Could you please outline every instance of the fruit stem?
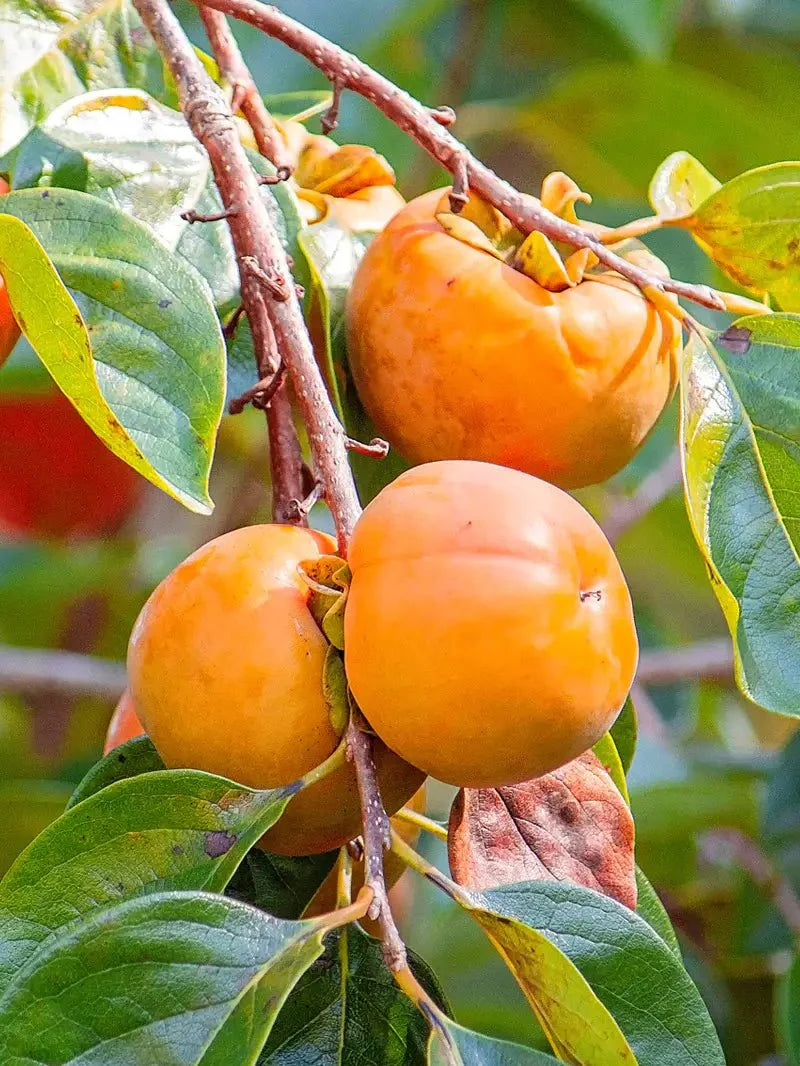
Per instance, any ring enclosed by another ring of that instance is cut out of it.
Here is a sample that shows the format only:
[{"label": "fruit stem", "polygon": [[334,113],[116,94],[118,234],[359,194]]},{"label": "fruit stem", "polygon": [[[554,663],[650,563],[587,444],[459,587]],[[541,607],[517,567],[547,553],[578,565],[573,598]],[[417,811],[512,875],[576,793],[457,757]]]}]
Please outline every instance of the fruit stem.
[{"label": "fruit stem", "polygon": [[318,68],[333,84],[338,94],[345,88],[365,97],[454,176],[454,185],[464,184],[500,211],[525,236],[537,229],[556,242],[565,242],[577,248],[589,248],[606,267],[619,273],[644,291],[669,292],[715,310],[725,311],[726,307],[720,295],[709,286],[692,284],[651,274],[615,253],[590,231],[549,211],[533,196],[522,194],[479,160],[441,124],[435,113],[358,58],[282,12],[277,7],[252,0],[201,0],[205,5],[249,23],[269,36],[282,42]]},{"label": "fruit stem", "polygon": [[350,904],[352,897],[352,860],[347,846],[340,848],[337,866],[337,883],[336,890],[337,908],[343,908]]},{"label": "fruit stem", "polygon": [[374,758],[372,738],[361,726],[357,713],[354,709],[346,734],[349,754],[355,765],[363,821],[364,861],[364,882],[375,894],[368,913],[370,918],[379,922],[382,937],[384,958],[391,972],[398,973],[407,963],[406,950],[390,909],[384,873],[383,858],[391,840],[391,827],[381,799]]},{"label": "fruit stem", "polygon": [[[242,301],[248,315],[256,351],[262,353],[258,371],[263,378],[278,368],[280,354],[286,364],[306,427],[316,471],[337,530],[340,551],[344,556],[360,507],[347,456],[344,429],[337,418],[316,361],[285,252],[266,207],[256,175],[250,165],[225,96],[208,75],[166,0],[133,0],[136,8],[153,38],[177,85],[181,109],[195,136],[207,152],[225,211],[240,271]],[[283,447],[287,425],[282,425],[282,434],[272,444]],[[302,498],[302,489],[294,489],[286,499]],[[273,464],[283,476],[283,462]]]},{"label": "fruit stem", "polygon": [[347,759],[347,738],[343,736],[338,746],[328,758],[301,777],[298,782],[301,789],[305,789],[326,777],[344,765]]},{"label": "fruit stem", "polygon": [[362,919],[366,916],[373,901],[373,891],[367,886],[363,886],[355,901],[343,907],[339,907],[325,915],[311,920],[327,931],[332,930]]},{"label": "fruit stem", "polygon": [[438,1006],[412,973],[411,968],[407,964],[393,974],[396,984],[417,1007],[427,1020],[430,1027],[437,1030],[447,1050],[449,1061],[455,1065],[462,1061],[452,1048],[452,1040],[444,1022],[444,1017]]},{"label": "fruit stem", "polygon": [[447,829],[435,821],[420,813],[409,808],[404,807],[393,816],[395,818],[417,827],[435,836],[446,843],[448,837]]},{"label": "fruit stem", "polygon": [[625,240],[637,238],[669,225],[671,220],[658,216],[648,216],[628,222],[621,226],[603,231],[597,235],[599,240],[605,245],[613,245]]}]

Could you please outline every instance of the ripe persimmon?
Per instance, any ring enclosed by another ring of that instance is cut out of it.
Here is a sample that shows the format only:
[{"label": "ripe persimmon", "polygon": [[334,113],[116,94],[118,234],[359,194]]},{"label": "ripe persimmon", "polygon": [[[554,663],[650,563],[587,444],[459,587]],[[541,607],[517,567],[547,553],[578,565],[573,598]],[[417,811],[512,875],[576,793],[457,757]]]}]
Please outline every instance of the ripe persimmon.
[{"label": "ripe persimmon", "polygon": [[[2,275],[0,273],[0,366],[4,362],[14,347],[20,335],[20,330],[12,313],[8,295]],[[4,179],[0,178],[0,196],[4,195],[10,191],[10,187]]]},{"label": "ripe persimmon", "polygon": [[[134,626],[128,652],[129,685],[138,714],[166,766],[202,769],[259,789],[289,784],[328,758],[338,746],[342,724],[335,725],[323,688],[323,671],[328,645],[308,607],[310,591],[297,566],[334,550],[333,541],[325,534],[283,525],[258,525],[229,532],[204,545],[183,562],[154,590]],[[354,770],[349,762],[293,798],[282,818],[261,840],[265,849],[283,854],[310,854],[335,848],[360,833],[361,816]],[[387,810],[392,814],[417,790],[425,776],[379,743],[375,757]]]},{"label": "ripe persimmon", "polygon": [[129,690],[125,689],[117,704],[110,720],[105,739],[103,754],[107,755],[115,748],[128,741],[145,734],[145,729],[137,715],[134,702]]},{"label": "ripe persimmon", "polygon": [[141,476],[106,448],[62,393],[52,386],[40,392],[0,392],[0,530],[6,533],[45,538],[73,538],[95,536],[115,531],[135,507],[145,482]]},{"label": "ripe persimmon", "polygon": [[[578,251],[563,262],[554,246],[538,233],[525,240],[491,207],[473,198],[462,215],[452,215],[441,189],[412,200],[372,242],[358,269],[348,299],[348,358],[360,400],[381,434],[411,463],[457,458],[481,460],[517,468],[569,489],[599,482],[621,469],[639,448],[674,392],[682,330],[676,317],[649,302],[635,286],[613,271],[591,269],[591,256]],[[654,273],[666,273],[664,266],[644,248],[630,242],[619,252]],[[570,200],[581,197],[580,191],[564,194],[565,175],[556,175],[561,213],[574,219]]]},{"label": "ripe persimmon", "polygon": [[578,502],[551,484],[511,469],[470,461],[445,461],[419,466],[402,474],[369,504],[356,525],[349,554],[352,577],[345,614],[345,666],[352,693],[378,736],[402,757],[449,784],[478,787],[517,783],[553,770],[590,748],[614,721],[625,700],[636,670],[638,647],[629,592],[614,552],[597,524]]}]

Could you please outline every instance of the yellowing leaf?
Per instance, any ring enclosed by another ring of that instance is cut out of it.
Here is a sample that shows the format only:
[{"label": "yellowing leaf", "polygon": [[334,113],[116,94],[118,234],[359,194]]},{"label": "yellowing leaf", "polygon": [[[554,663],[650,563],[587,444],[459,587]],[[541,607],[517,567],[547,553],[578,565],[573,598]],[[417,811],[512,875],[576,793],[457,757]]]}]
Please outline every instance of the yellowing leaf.
[{"label": "yellowing leaf", "polygon": [[679,218],[689,215],[720,187],[720,183],[695,157],[681,150],[668,156],[656,171],[650,183],[648,195],[651,204],[658,215],[665,218]]}]

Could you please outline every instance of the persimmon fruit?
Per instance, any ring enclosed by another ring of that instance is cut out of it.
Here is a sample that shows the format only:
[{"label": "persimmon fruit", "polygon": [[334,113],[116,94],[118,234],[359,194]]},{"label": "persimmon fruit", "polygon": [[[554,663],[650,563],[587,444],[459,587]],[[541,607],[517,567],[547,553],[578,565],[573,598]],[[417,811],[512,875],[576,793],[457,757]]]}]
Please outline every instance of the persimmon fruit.
[{"label": "persimmon fruit", "polygon": [[126,689],[120,698],[110,720],[105,739],[103,754],[107,755],[118,746],[145,734],[145,729],[137,714],[135,705],[129,689]]},{"label": "persimmon fruit", "polygon": [[[649,302],[635,286],[613,271],[589,269],[590,257],[577,253],[562,263],[547,240],[525,242],[481,201],[470,201],[473,219],[488,220],[491,239],[476,223],[448,212],[440,189],[410,201],[372,241],[355,275],[347,306],[348,359],[359,397],[376,426],[406,460],[416,463],[442,459],[475,459],[513,467],[570,489],[603,481],[623,467],[637,451],[674,393],[682,329],[672,313]],[[619,252],[654,273],[666,274],[665,266],[640,245]]]},{"label": "persimmon fruit", "polygon": [[[231,531],[204,545],[176,568],[152,593],[134,626],[127,655],[130,692],[142,723],[167,767],[198,769],[222,775],[255,789],[288,785],[332,755],[340,740],[323,689],[323,670],[328,645],[308,607],[310,590],[297,565],[334,551],[334,543],[326,534],[271,523]],[[361,815],[354,769],[349,762],[294,797],[279,822],[261,839],[264,849],[283,854],[312,854],[339,846],[360,833]],[[425,776],[379,743],[375,755],[386,811],[393,814],[419,787]]]},{"label": "persimmon fruit", "polygon": [[[0,273],[0,367],[14,347],[20,335],[20,331],[12,312],[6,287],[2,276]],[[10,191],[10,187],[4,179],[0,178],[0,196],[4,195]]]},{"label": "persimmon fruit", "polygon": [[345,664],[351,691],[378,736],[398,754],[440,780],[459,786],[479,787],[518,783],[551,771],[590,748],[612,724],[624,702],[636,671],[638,647],[629,592],[615,555],[600,528],[577,501],[553,485],[514,470],[473,461],[444,461],[411,468],[378,494],[357,522],[348,554],[352,577],[345,614]]},{"label": "persimmon fruit", "polygon": [[61,539],[90,537],[115,531],[134,509],[145,483],[142,477],[105,447],[60,390],[50,387],[40,392],[0,392],[0,530],[8,534]]}]

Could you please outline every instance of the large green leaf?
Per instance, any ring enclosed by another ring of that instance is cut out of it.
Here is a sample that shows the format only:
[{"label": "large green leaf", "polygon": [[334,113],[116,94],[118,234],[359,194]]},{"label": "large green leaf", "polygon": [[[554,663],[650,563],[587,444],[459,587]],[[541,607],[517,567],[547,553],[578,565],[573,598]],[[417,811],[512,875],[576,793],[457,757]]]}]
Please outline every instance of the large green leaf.
[{"label": "large green leaf", "polygon": [[610,734],[615,744],[625,775],[630,769],[636,748],[638,733],[638,723],[635,709],[632,699],[628,696],[617,718],[611,727]]},{"label": "large green leaf", "polygon": [[296,980],[321,952],[326,925],[323,921],[283,922],[228,898],[195,892],[166,892],[112,906],[72,925],[35,954],[0,998],[0,1060],[7,1066],[50,1066],[54,1063],[83,1063],[87,1066],[227,1066],[253,1062],[277,1013]]},{"label": "large green leaf", "polygon": [[76,787],[67,805],[67,810],[117,781],[147,773],[165,769],[164,764],[148,736],[140,736],[117,747],[94,765]]},{"label": "large green leaf", "polygon": [[739,284],[759,294],[770,292],[785,311],[800,311],[800,162],[781,162],[748,171],[731,180],[705,199],[684,224],[716,263]]},{"label": "large green leaf", "polygon": [[[34,287],[47,270],[39,257],[35,274],[27,274],[32,257],[9,261],[10,248],[2,254],[12,306],[24,316],[23,330],[56,381],[110,448],[191,509],[206,514],[212,506],[206,487],[224,395],[224,348],[219,324],[205,284],[188,264],[153,237],[146,227],[95,197],[69,190],[30,190],[5,195],[0,202],[0,216],[16,217],[28,225],[49,256],[80,310],[81,322],[63,312],[55,330],[46,294]],[[91,342],[91,353],[86,349],[84,322]]]},{"label": "large green leaf", "polygon": [[800,569],[797,550],[800,531],[797,492],[800,475],[800,393],[798,371],[800,348],[800,317],[783,314],[745,318],[705,343],[693,334],[685,352],[681,377],[682,431],[686,500],[692,526],[734,640],[737,684],[748,697],[772,711],[800,715]]},{"label": "large green leaf", "polygon": [[432,1029],[428,1049],[428,1066],[552,1066],[558,1061],[543,1052],[501,1040],[497,1040],[468,1030],[447,1019],[439,1019],[439,1027]]},{"label": "large green leaf", "polygon": [[[576,965],[555,942],[524,915],[519,917],[495,899],[495,893],[472,897],[460,892],[456,898],[492,941],[517,981],[558,1057],[577,1066],[605,1066],[609,1061],[636,1066],[637,1061],[631,1046],[607,1006],[603,1004]],[[535,883],[512,886],[525,895]]]},{"label": "large green leaf", "polygon": [[159,64],[154,64],[154,46],[130,0],[54,0],[48,3],[31,3],[24,0],[0,0],[0,155],[12,148],[57,105],[87,89],[114,88],[125,85],[150,86]]},{"label": "large green leaf", "polygon": [[669,916],[655,890],[641,870],[637,866],[636,872],[637,896],[637,912],[660,937],[680,960],[681,956],[679,944]]},{"label": "large green leaf", "polygon": [[295,788],[258,792],[202,772],[178,770],[145,774],[114,783],[75,806],[44,830],[18,859],[0,884],[0,992],[35,948],[76,917],[113,902],[167,888],[195,888],[221,891],[250,847],[279,818]]},{"label": "large green leaf", "polygon": [[[428,1027],[423,1015],[396,985],[385,963],[379,942],[352,925],[329,937],[324,953],[299,981],[274,1026],[258,1066],[288,1066],[311,1061],[317,1066],[355,1066],[362,1063],[379,1063],[383,1066],[424,1066]],[[422,960],[412,954],[409,963],[416,977],[438,1004],[443,1006],[442,994],[434,976]]]},{"label": "large green leaf", "polygon": [[[520,929],[532,930],[569,958],[619,1024],[636,1056],[635,1061],[641,1066],[724,1066],[724,1057],[716,1034],[700,995],[672,949],[638,915],[603,895],[567,883],[529,882],[496,889],[486,893],[477,903],[484,913],[504,916],[508,924]],[[612,1061],[608,1045],[603,1063]],[[473,915],[492,934],[476,911]]]}]

